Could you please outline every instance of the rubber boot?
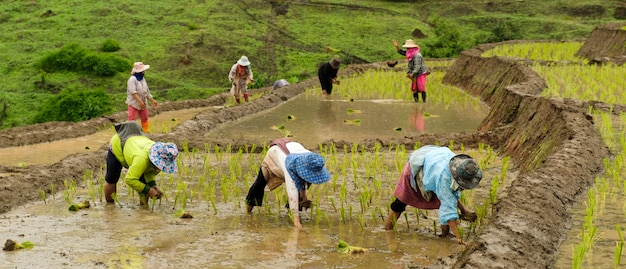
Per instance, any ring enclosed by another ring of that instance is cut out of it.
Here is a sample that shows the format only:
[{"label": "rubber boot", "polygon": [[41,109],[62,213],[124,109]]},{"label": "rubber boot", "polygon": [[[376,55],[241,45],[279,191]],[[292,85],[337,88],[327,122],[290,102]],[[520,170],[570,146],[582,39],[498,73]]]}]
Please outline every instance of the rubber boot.
[{"label": "rubber boot", "polygon": [[236,97],[235,96],[235,100],[237,104],[240,104],[240,99]]},{"label": "rubber boot", "polygon": [[419,100],[419,96],[417,92],[413,93],[413,98],[415,102],[418,102]]},{"label": "rubber boot", "polygon": [[141,122],[142,129],[144,133],[149,133],[149,122],[147,121],[143,122]]},{"label": "rubber boot", "polygon": [[421,95],[422,95],[422,99],[425,104],[426,100],[426,92],[422,92]]},{"label": "rubber boot", "polygon": [[243,95],[246,102],[249,102],[249,98],[248,93],[244,93],[244,95]]},{"label": "rubber boot", "polygon": [[103,189],[106,202],[109,203],[114,203],[114,199],[112,198],[112,194],[115,193],[116,193],[116,184],[111,184],[105,181]]}]

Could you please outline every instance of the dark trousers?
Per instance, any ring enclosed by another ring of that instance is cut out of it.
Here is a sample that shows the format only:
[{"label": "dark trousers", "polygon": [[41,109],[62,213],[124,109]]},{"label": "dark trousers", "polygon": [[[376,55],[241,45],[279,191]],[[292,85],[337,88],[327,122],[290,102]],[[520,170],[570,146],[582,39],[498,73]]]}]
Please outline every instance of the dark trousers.
[{"label": "dark trousers", "polygon": [[404,212],[406,209],[407,204],[404,203],[396,198],[392,203],[390,206],[390,207],[392,210],[392,211],[400,213]]},{"label": "dark trousers", "polygon": [[[248,193],[246,197],[246,201],[247,205],[254,206],[262,206],[264,195],[265,188],[267,184],[267,182],[263,175],[261,168],[260,167],[258,175],[255,181],[250,188]],[[306,181],[305,187],[309,188],[311,184]],[[300,194],[299,197],[299,205],[301,201]],[[303,210],[301,206],[299,206],[299,210]],[[287,202],[286,206],[288,209],[289,205]]]}]

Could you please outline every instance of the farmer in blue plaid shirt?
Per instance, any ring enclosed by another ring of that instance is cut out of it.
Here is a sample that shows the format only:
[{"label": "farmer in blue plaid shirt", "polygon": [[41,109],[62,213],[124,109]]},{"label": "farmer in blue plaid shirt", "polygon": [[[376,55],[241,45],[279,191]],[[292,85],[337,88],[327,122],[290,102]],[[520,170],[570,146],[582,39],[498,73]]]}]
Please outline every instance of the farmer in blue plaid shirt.
[{"label": "farmer in blue plaid shirt", "polygon": [[321,184],[329,181],[330,177],[329,171],[324,167],[325,163],[324,158],[320,155],[307,150],[304,146],[299,143],[291,141],[285,138],[282,138],[272,141],[265,157],[264,158],[256,180],[251,187],[246,198],[248,213],[252,212],[254,206],[262,206],[265,188],[267,186],[272,190],[285,183],[289,201],[289,207],[292,211],[294,215],[294,225],[300,229],[302,226],[298,212],[302,208],[310,208],[311,201],[307,198],[306,189],[312,184]]},{"label": "farmer in blue plaid shirt", "polygon": [[[460,201],[461,191],[476,188],[482,178],[482,173],[477,162],[471,156],[463,154],[455,154],[447,147],[426,145],[411,153],[394,191],[395,200],[390,206],[391,210],[385,224],[385,230],[392,230],[397,220],[408,205],[421,209],[438,209],[439,221],[442,231],[441,237],[447,237],[451,231],[459,243],[464,244],[457,230],[457,219],[475,221],[477,215],[465,207]],[[460,209],[461,215],[457,214]]]}]

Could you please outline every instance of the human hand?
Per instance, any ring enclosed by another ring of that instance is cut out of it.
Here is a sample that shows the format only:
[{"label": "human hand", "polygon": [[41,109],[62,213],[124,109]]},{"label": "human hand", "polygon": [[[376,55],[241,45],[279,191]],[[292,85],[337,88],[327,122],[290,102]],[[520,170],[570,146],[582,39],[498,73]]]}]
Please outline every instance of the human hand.
[{"label": "human hand", "polygon": [[304,209],[308,209],[311,208],[312,202],[311,200],[305,200],[301,202],[300,203],[300,207]]},{"label": "human hand", "polygon": [[141,104],[140,102],[140,110],[142,110],[146,109],[146,105],[143,101]]},{"label": "human hand", "polygon": [[397,48],[398,48],[398,41],[395,39],[392,40],[394,46]]},{"label": "human hand", "polygon": [[150,198],[154,197],[158,199],[161,198],[162,192],[155,187],[151,187],[149,191],[146,195],[149,199]]},{"label": "human hand", "polygon": [[156,100],[152,99],[154,100],[150,100],[152,101],[152,104],[154,108],[158,108],[158,104]]},{"label": "human hand", "polygon": [[467,221],[472,222],[476,221],[477,217],[477,214],[474,212],[463,212],[465,213],[460,213],[462,214],[458,217],[461,219]]},{"label": "human hand", "polygon": [[407,78],[412,79],[413,79],[413,77],[412,73],[408,73],[407,76]]}]

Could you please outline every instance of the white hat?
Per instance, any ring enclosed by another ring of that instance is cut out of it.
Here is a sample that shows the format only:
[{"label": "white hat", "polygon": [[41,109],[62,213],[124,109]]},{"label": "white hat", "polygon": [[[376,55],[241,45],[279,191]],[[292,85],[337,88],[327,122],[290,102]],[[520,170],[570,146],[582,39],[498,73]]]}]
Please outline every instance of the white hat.
[{"label": "white hat", "polygon": [[140,73],[150,68],[150,65],[145,65],[141,62],[135,62],[133,66],[133,68],[131,74]]},{"label": "white hat", "polygon": [[242,66],[249,66],[250,64],[250,62],[246,56],[241,56],[241,58],[237,61],[237,65],[238,64]]},{"label": "white hat", "polygon": [[404,42],[406,43],[402,45],[402,47],[407,48],[413,48],[420,47],[413,41],[415,40],[409,39]]}]

